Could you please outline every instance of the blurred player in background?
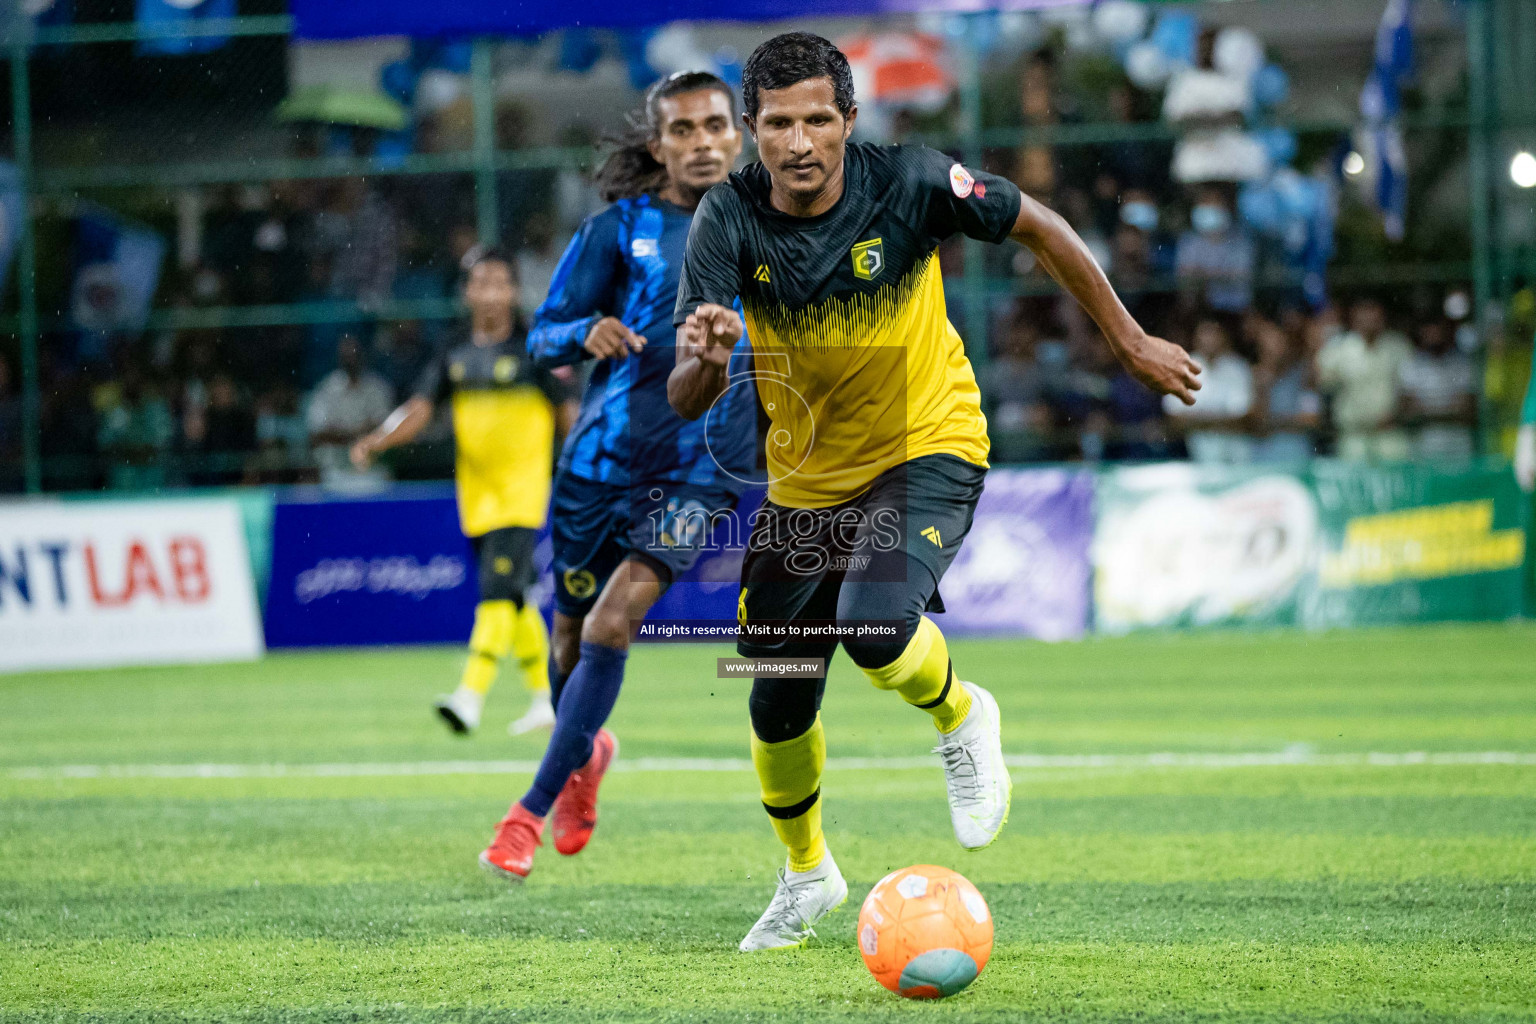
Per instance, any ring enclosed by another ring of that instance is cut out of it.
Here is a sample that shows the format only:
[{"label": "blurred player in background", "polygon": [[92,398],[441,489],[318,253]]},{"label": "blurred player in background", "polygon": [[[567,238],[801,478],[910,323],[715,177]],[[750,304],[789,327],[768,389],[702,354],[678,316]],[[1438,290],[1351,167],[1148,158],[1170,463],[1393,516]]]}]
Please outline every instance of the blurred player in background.
[{"label": "blurred player in background", "polygon": [[[936,248],[957,233],[997,244],[1011,237],[1029,247],[1049,273],[1089,311],[1126,368],[1151,388],[1190,401],[1199,369],[1180,347],[1145,334],[1121,304],[1088,250],[1065,222],[1004,179],[967,168],[928,148],[848,144],[857,114],[848,59],[829,42],[809,33],[790,33],[758,46],[744,67],[743,103],[761,158],[704,198],[690,235],[675,312],[677,367],[668,388],[673,406],[688,420],[702,415],[727,391],[727,363],[745,328],[733,305],[740,298],[751,330],[753,358],[786,366],[785,379],[758,378],[770,426],[768,500],[756,519],[743,566],[738,650],[743,656],[831,660],[838,640],[756,640],[745,627],[787,622],[898,623],[896,635],[843,640],[844,649],[877,688],[893,691],[934,718],[956,839],[968,850],[988,846],[1007,819],[1011,786],[1001,750],[998,704],[985,689],[956,678],[941,631],[923,611],[942,611],[937,586],[969,529],[987,468],[988,440],[974,374],[947,316]],[[823,841],[819,795],[826,748],[818,712],[826,682],[820,679],[758,677],[750,695],[752,751],[764,806],[789,855],[772,902],[739,946],[745,952],[798,945],[812,933],[812,924],[846,899],[847,887]]]},{"label": "blurred player in background", "polygon": [[595,360],[577,424],[563,447],[555,487],[552,524],[556,597],[552,676],[557,717],[553,735],[530,790],[510,808],[480,860],[485,869],[516,882],[527,876],[550,809],[555,847],[567,856],[583,849],[595,825],[597,786],[617,751],[617,740],[603,727],[618,697],[632,632],[669,585],[696,560],[710,516],[732,511],[755,461],[756,394],[750,384],[735,387],[704,422],[684,423],[667,404],[667,378],[674,365],[672,311],[692,215],[706,191],[726,178],[742,148],[733,95],[726,84],[712,74],[682,71],[650,88],[642,114],[597,175],[609,208],[587,220],[563,256],[528,339],[528,351],[544,366]]},{"label": "blurred player in background", "polygon": [[549,639],[539,608],[524,598],[535,577],[534,551],[537,530],[544,525],[548,507],[558,418],[574,419],[574,390],[526,356],[526,327],[518,310],[519,294],[512,258],[497,248],[472,253],[463,295],[471,315],[467,334],[448,344],[428,366],[411,397],[373,431],[354,443],[350,458],[359,469],[366,469],[376,454],[412,441],[431,423],[437,405],[450,400],[456,449],[456,484],[461,525],[476,555],[479,595],[467,658],[458,688],[435,702],[436,711],[454,732],[464,734],[479,726],[486,694],[496,679],[502,658],[515,656],[532,699],[527,712],[508,726],[513,735],[554,725],[554,715],[548,676]]}]

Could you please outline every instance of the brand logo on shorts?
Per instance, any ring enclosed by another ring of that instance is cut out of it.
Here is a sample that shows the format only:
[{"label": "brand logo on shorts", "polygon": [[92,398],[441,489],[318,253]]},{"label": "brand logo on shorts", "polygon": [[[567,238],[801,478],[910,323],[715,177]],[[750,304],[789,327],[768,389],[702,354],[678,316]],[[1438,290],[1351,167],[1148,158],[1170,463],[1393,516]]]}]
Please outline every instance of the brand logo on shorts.
[{"label": "brand logo on shorts", "polygon": [[861,279],[869,280],[878,276],[884,268],[883,243],[882,238],[876,238],[855,244],[851,250],[854,275]]},{"label": "brand logo on shorts", "polygon": [[952,165],[949,171],[949,177],[951,189],[956,196],[963,199],[971,195],[976,183],[974,177],[958,162]]},{"label": "brand logo on shorts", "polygon": [[565,589],[570,596],[578,600],[584,599],[591,596],[595,592],[596,586],[595,578],[590,571],[583,569],[566,569],[562,575],[562,581]]},{"label": "brand logo on shorts", "polygon": [[943,544],[940,532],[936,527],[931,526],[921,531],[921,536],[927,539],[936,546],[942,548]]},{"label": "brand logo on shorts", "polygon": [[769,269],[766,264],[759,264],[754,274],[754,280],[761,283],[770,283]]},{"label": "brand logo on shorts", "polygon": [[493,561],[493,570],[496,575],[509,575],[513,569],[513,563],[512,559],[506,556],[498,556]]}]

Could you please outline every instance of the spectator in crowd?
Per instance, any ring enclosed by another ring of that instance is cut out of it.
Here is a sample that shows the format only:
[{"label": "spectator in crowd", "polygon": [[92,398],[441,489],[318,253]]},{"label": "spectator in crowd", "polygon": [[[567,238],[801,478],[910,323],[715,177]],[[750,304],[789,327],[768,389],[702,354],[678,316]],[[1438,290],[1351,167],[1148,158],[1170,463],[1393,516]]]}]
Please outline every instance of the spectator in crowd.
[{"label": "spectator in crowd", "polygon": [[1412,348],[1405,336],[1387,329],[1385,311],[1380,301],[1362,298],[1350,309],[1350,331],[1338,334],[1324,344],[1316,359],[1317,377],[1320,388],[1332,395],[1332,419],[1337,438],[1337,454],[1344,459],[1356,461],[1393,461],[1407,459],[1411,449],[1407,435],[1398,425],[1402,369],[1412,355]]},{"label": "spectator in crowd", "polygon": [[1253,441],[1246,431],[1246,421],[1252,409],[1254,384],[1252,370],[1247,361],[1233,351],[1229,331],[1222,321],[1213,316],[1199,320],[1193,335],[1193,355],[1202,368],[1201,389],[1195,393],[1195,405],[1187,406],[1172,396],[1165,396],[1164,407],[1166,413],[1186,422],[1186,441],[1190,457],[1198,463],[1243,464],[1252,461]]},{"label": "spectator in crowd", "polygon": [[1455,347],[1452,326],[1444,319],[1432,319],[1419,326],[1415,349],[1401,367],[1399,381],[1402,391],[1404,422],[1414,427],[1413,454],[1416,458],[1445,464],[1470,461],[1474,454],[1473,427],[1475,423],[1477,394],[1475,368],[1470,359]]},{"label": "spectator in crowd", "polygon": [[22,411],[20,394],[13,382],[10,365],[5,356],[0,353],[0,464],[11,465],[19,461],[22,449]]},{"label": "spectator in crowd", "polygon": [[1110,378],[1106,410],[1111,424],[1110,442],[1106,454],[1108,458],[1119,460],[1145,460],[1166,459],[1172,455],[1159,396],[1138,381],[1117,361]]},{"label": "spectator in crowd", "polygon": [[1000,351],[982,368],[981,381],[993,446],[1000,461],[1038,461],[1048,457],[1051,429],[1051,411],[1045,400],[1044,380],[1036,358],[1036,348],[1039,338],[1039,326],[1029,317],[1017,316],[1004,334]]},{"label": "spectator in crowd", "polygon": [[290,385],[280,384],[259,395],[255,405],[255,433],[257,452],[246,464],[246,483],[280,484],[301,482],[302,473],[299,468],[306,460],[308,448],[308,430],[305,418],[300,412],[298,392]]},{"label": "spectator in crowd", "polygon": [[1253,395],[1252,420],[1255,436],[1253,458],[1255,462],[1295,464],[1304,462],[1315,454],[1313,435],[1320,422],[1321,399],[1311,385],[1312,370],[1296,339],[1275,321],[1259,318],[1253,332],[1258,360],[1253,369]]},{"label": "spectator in crowd", "polygon": [[331,297],[356,301],[366,310],[376,310],[390,298],[400,252],[399,224],[394,211],[364,178],[345,178],[337,182],[331,201],[317,220],[318,243],[331,260]]},{"label": "spectator in crowd", "polygon": [[1251,305],[1256,252],[1254,241],[1236,221],[1233,212],[1233,198],[1230,186],[1207,185],[1199,187],[1190,216],[1191,229],[1179,237],[1175,257],[1175,271],[1181,285],[1193,292],[1204,305],[1219,312],[1242,313]]},{"label": "spectator in crowd", "polygon": [[115,489],[137,489],[158,488],[166,482],[165,458],[176,436],[175,419],[168,404],[155,386],[135,367],[130,367],[122,378],[120,387],[103,390],[104,402],[100,417],[98,445],[112,463],[109,473],[109,486]]},{"label": "spectator in crowd", "polygon": [[254,413],[244,402],[237,385],[229,373],[217,372],[208,383],[206,404],[195,422],[196,430],[188,432],[189,451],[200,458],[194,473],[194,482],[205,484],[227,484],[236,482],[242,477],[244,457],[256,450],[256,427]]},{"label": "spectator in crowd", "polygon": [[382,359],[381,372],[393,389],[397,402],[409,397],[431,357],[431,348],[426,342],[422,325],[419,321],[400,321],[380,333],[377,342]]},{"label": "spectator in crowd", "polygon": [[349,457],[349,448],[356,438],[378,427],[394,408],[393,393],[388,381],[365,367],[362,349],[357,339],[349,334],[342,337],[337,350],[338,368],[326,377],[310,398],[306,415],[310,444],[323,484],[342,488],[371,485],[387,478],[377,466],[365,472],[355,470]]}]

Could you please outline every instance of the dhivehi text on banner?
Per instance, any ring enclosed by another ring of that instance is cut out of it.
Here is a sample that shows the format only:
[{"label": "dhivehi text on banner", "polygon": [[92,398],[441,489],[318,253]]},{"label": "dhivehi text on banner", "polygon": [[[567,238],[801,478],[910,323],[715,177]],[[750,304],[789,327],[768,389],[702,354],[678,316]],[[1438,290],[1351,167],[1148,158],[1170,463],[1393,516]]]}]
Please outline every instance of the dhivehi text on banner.
[{"label": "dhivehi text on banner", "polygon": [[251,572],[239,510],[233,501],[68,502],[0,504],[0,671],[255,659],[263,650]]}]

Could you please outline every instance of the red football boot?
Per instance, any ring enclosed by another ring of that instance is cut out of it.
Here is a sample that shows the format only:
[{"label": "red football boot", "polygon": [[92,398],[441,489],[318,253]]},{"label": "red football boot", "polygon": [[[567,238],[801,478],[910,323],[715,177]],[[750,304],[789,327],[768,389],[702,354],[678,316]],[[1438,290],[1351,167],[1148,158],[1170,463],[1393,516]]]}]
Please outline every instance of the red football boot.
[{"label": "red football boot", "polygon": [[499,824],[490,846],[479,854],[479,862],[485,870],[514,884],[520,884],[530,873],[536,849],[540,846],[544,819],[527,811],[519,801],[513,805],[506,816]]},{"label": "red football boot", "polygon": [[553,809],[552,829],[555,847],[560,854],[569,856],[578,853],[587,845],[597,822],[597,793],[602,779],[618,752],[618,741],[610,731],[603,727],[594,739],[592,755],[586,764],[570,776]]}]

